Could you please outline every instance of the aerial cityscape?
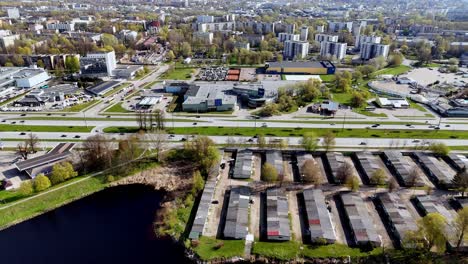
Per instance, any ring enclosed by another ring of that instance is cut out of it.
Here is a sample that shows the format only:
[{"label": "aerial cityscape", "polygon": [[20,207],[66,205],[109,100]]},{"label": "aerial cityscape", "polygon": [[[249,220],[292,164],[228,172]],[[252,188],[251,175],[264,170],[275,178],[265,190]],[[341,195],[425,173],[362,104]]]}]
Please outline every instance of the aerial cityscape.
[{"label": "aerial cityscape", "polygon": [[256,0],[252,1],[174,0],[25,1],[0,1],[0,245],[3,261],[8,264],[25,263],[178,263],[468,263],[468,0],[396,0]]}]

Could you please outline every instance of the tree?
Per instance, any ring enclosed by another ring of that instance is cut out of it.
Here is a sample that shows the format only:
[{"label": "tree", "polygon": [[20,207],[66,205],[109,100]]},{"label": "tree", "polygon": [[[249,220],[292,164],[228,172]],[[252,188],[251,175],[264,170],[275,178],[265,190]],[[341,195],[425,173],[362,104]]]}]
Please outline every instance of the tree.
[{"label": "tree", "polygon": [[456,217],[454,221],[454,226],[456,231],[457,243],[457,249],[459,249],[462,242],[467,239],[468,227],[468,207],[464,207],[464,208],[458,211]]},{"label": "tree", "polygon": [[376,71],[376,68],[374,66],[370,65],[362,65],[364,66],[360,66],[356,69],[359,71],[367,78],[369,78],[372,73]]},{"label": "tree", "polygon": [[181,48],[181,50],[182,56],[187,57],[191,56],[192,52],[192,50],[190,44],[187,42],[183,42]]},{"label": "tree", "polygon": [[195,161],[200,170],[202,174],[207,174],[212,167],[217,164],[220,159],[220,154],[213,141],[209,137],[203,136],[198,136],[192,140],[185,143],[184,146],[184,150],[188,153],[190,158]]},{"label": "tree", "polygon": [[459,60],[456,58],[450,58],[448,62],[449,64],[454,65],[459,65]]},{"label": "tree", "polygon": [[278,172],[277,170],[273,165],[269,163],[265,163],[262,167],[261,172],[261,177],[263,181],[270,182],[274,182],[278,180]]},{"label": "tree", "polygon": [[109,168],[112,164],[113,153],[111,143],[105,136],[97,134],[99,135],[89,136],[83,143],[83,151],[81,152],[82,156],[81,156],[84,167],[84,169],[97,170]]},{"label": "tree", "polygon": [[447,220],[441,214],[437,213],[430,213],[418,220],[417,225],[418,223],[418,231],[419,235],[425,238],[424,247],[427,251],[431,250],[435,246],[438,252],[445,252],[446,239],[445,228],[447,224]]},{"label": "tree", "polygon": [[379,57],[374,58],[369,61],[369,65],[370,64],[373,66],[378,70],[384,68],[386,65],[386,59],[382,56],[377,56]]},{"label": "tree", "polygon": [[426,64],[430,62],[432,59],[431,51],[431,47],[428,45],[423,45],[418,49],[417,56],[418,61],[422,64]]},{"label": "tree", "polygon": [[78,174],[74,169],[71,163],[69,162],[62,162],[56,164],[52,167],[52,171],[49,177],[52,184],[54,185],[62,182],[66,180],[77,176]]},{"label": "tree", "polygon": [[23,181],[20,186],[18,191],[19,191],[20,194],[24,196],[28,196],[32,194],[34,192],[33,185],[32,181],[30,180],[25,180],[27,181]]},{"label": "tree", "polygon": [[396,179],[392,177],[389,182],[388,185],[388,189],[390,190],[388,190],[390,193],[394,191],[394,190],[398,188],[399,185],[398,184],[396,180],[394,180]]},{"label": "tree", "polygon": [[395,53],[390,56],[388,60],[389,66],[394,67],[400,66],[403,63],[404,57],[401,53]]},{"label": "tree", "polygon": [[358,92],[359,91],[355,91],[352,93],[351,102],[351,106],[358,108],[362,106],[366,103],[366,100],[362,93]]},{"label": "tree", "polygon": [[80,71],[80,64],[79,59],[75,56],[71,56],[73,57],[68,56],[65,61],[65,68],[71,73],[75,73]]},{"label": "tree", "polygon": [[204,180],[200,172],[201,171],[196,170],[193,174],[193,181],[192,190],[192,194],[195,195],[200,191],[203,190],[204,186]]},{"label": "tree", "polygon": [[467,168],[463,166],[462,170],[458,171],[452,180],[453,185],[454,185],[456,190],[460,191],[462,194],[462,196],[463,198],[466,191],[467,193],[468,189],[468,175]]},{"label": "tree", "polygon": [[29,150],[28,152],[28,147],[26,143],[19,143],[17,146],[17,154],[21,156],[22,158],[26,160],[28,158]]},{"label": "tree", "polygon": [[39,142],[39,138],[34,134],[33,133],[29,133],[27,138],[26,138],[24,143],[27,147],[29,152],[34,153],[36,152],[38,147],[40,143]]},{"label": "tree", "polygon": [[312,132],[307,132],[306,134],[305,132],[301,141],[301,144],[306,151],[315,151],[318,147],[318,141],[316,135]]},{"label": "tree", "polygon": [[448,146],[442,142],[434,142],[429,145],[429,150],[430,150],[435,154],[439,156],[445,156],[449,154],[450,150]]},{"label": "tree", "polygon": [[51,185],[51,183],[48,177],[43,174],[40,174],[36,176],[34,180],[34,188],[36,192],[39,192],[49,188]]},{"label": "tree", "polygon": [[165,141],[167,137],[167,135],[164,130],[160,130],[158,129],[148,134],[151,149],[154,149],[156,152],[157,159],[160,160],[161,158],[161,154],[165,146]]},{"label": "tree", "polygon": [[325,149],[326,152],[334,148],[335,144],[336,144],[335,137],[334,133],[330,131],[329,131],[324,135],[322,144]]},{"label": "tree", "polygon": [[168,62],[172,62],[175,58],[175,55],[173,51],[171,50],[169,50],[166,54],[166,58]]},{"label": "tree", "polygon": [[339,167],[338,168],[336,174],[336,179],[338,183],[346,183],[354,174],[353,167],[349,162],[345,162]]},{"label": "tree", "polygon": [[261,148],[262,149],[266,147],[267,145],[266,138],[262,135],[258,135],[257,138],[257,142],[258,148]]},{"label": "tree", "polygon": [[421,177],[419,169],[418,170],[417,165],[415,165],[410,169],[408,177],[408,187],[415,187],[418,182],[419,182]]},{"label": "tree", "polygon": [[382,168],[378,168],[380,169],[375,170],[370,178],[370,183],[374,185],[383,185],[385,184],[386,176],[385,172]]},{"label": "tree", "polygon": [[347,187],[351,189],[353,192],[357,192],[359,189],[359,182],[360,184],[358,177],[356,175],[352,175],[354,176],[348,178],[345,183]]},{"label": "tree", "polygon": [[305,182],[317,185],[321,183],[321,172],[319,167],[317,163],[312,159],[307,159],[302,166],[301,170],[303,179]]}]

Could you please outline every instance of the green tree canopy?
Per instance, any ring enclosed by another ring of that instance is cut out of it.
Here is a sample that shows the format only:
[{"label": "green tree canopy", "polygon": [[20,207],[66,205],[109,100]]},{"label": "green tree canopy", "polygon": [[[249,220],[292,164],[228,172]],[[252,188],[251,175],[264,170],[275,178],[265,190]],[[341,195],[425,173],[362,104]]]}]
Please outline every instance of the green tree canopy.
[{"label": "green tree canopy", "polygon": [[36,192],[39,192],[49,188],[51,185],[51,183],[48,177],[43,174],[40,174],[36,176],[34,180],[34,188]]},{"label": "green tree canopy", "polygon": [[262,167],[261,172],[261,177],[263,181],[270,182],[274,182],[278,180],[278,172],[276,169],[273,165],[269,163],[265,163]]}]

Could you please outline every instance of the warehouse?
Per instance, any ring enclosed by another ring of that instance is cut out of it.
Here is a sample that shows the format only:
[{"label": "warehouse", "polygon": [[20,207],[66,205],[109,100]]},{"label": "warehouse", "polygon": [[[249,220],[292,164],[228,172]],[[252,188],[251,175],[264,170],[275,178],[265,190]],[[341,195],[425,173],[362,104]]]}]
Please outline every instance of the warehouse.
[{"label": "warehouse", "polygon": [[206,182],[200,201],[196,215],[189,236],[189,238],[193,240],[197,240],[203,235],[208,215],[210,205],[212,201],[215,190],[216,184],[216,177],[213,179],[211,179]]},{"label": "warehouse", "polygon": [[325,197],[321,189],[308,189],[304,190],[303,194],[305,205],[308,228],[310,235],[310,242],[319,242],[324,239],[328,243],[336,243],[336,236],[334,228],[329,211],[325,202]]},{"label": "warehouse", "polygon": [[36,87],[50,79],[50,77],[46,71],[42,69],[34,68],[25,68],[16,73],[12,76],[15,80],[16,82],[16,86],[20,88],[32,88]]},{"label": "warehouse", "polygon": [[103,96],[108,92],[112,90],[121,83],[118,81],[106,81],[108,82],[103,82],[88,88],[86,88],[86,90],[96,96]]},{"label": "warehouse", "polygon": [[380,167],[378,160],[378,157],[374,156],[371,152],[367,151],[362,151],[364,152],[355,152],[354,154],[358,164],[357,168],[366,179],[367,182],[370,182],[370,180],[373,175]]},{"label": "warehouse", "polygon": [[405,238],[405,234],[409,231],[417,231],[418,228],[415,220],[409,211],[405,204],[396,193],[380,193],[377,197],[377,201],[376,205],[377,209],[381,211],[384,218],[383,220],[389,224],[392,233],[390,234],[393,238],[395,243],[397,247],[403,247],[403,242]]},{"label": "warehouse", "polygon": [[289,211],[288,202],[287,198],[284,192],[279,189],[268,189],[266,193],[266,204],[267,228],[266,232],[268,240],[285,241],[290,240],[290,228],[288,215]]},{"label": "warehouse", "polygon": [[238,179],[248,179],[250,178],[252,174],[252,170],[253,158],[252,151],[248,150],[238,150],[237,153],[235,163],[233,176],[231,177]]},{"label": "warehouse", "polygon": [[335,66],[329,61],[284,61],[282,62],[268,62],[265,66],[265,70],[267,74],[314,74],[312,75],[320,74],[318,75],[335,74]]},{"label": "warehouse", "polygon": [[448,157],[447,161],[459,171],[460,171],[464,168],[468,168],[468,159],[465,155],[461,154],[451,153],[448,156]]},{"label": "warehouse", "polygon": [[371,217],[365,204],[362,198],[356,193],[342,193],[340,197],[343,204],[345,214],[348,221],[351,229],[350,231],[354,241],[353,241],[356,246],[374,246],[379,247],[382,243],[381,238],[377,232]]},{"label": "warehouse", "polygon": [[337,175],[340,167],[345,163],[344,155],[342,153],[338,152],[327,152],[326,155],[327,160],[329,168],[330,169],[333,182],[337,184],[341,181],[337,179]]},{"label": "warehouse", "polygon": [[[398,180],[401,186],[409,187],[409,186],[413,185],[412,181],[413,181],[411,174],[412,167],[402,154],[401,152],[389,150],[390,151],[384,151],[382,156],[387,166],[395,171]],[[420,178],[416,180],[415,186],[422,186],[424,185]]]},{"label": "warehouse", "polygon": [[452,180],[455,175],[455,173],[443,167],[435,157],[429,154],[421,152],[416,152],[412,154],[419,162],[426,173],[436,184],[442,187],[449,188],[453,187]]},{"label": "warehouse", "polygon": [[113,74],[118,78],[133,79],[137,73],[138,72],[143,70],[145,68],[141,65],[119,65],[113,70]]},{"label": "warehouse", "polygon": [[[425,195],[423,196],[417,196],[414,198],[414,202],[421,216],[425,217],[424,216],[430,213],[438,213],[442,215],[447,221],[446,234],[450,234],[447,238],[449,244],[451,248],[455,247],[457,243],[457,239],[451,234],[456,234],[456,231],[454,225],[455,211],[447,208],[443,201],[439,200],[437,197],[429,195]],[[468,251],[468,244],[465,239],[460,246],[461,251]]]},{"label": "warehouse", "polygon": [[228,87],[219,85],[219,86],[211,84],[210,85],[196,86],[190,86],[184,96],[184,102],[182,103],[182,107],[183,111],[190,112],[197,112],[220,111],[230,111],[234,110],[237,104],[237,96],[228,94]]},{"label": "warehouse", "polygon": [[376,103],[382,108],[390,108],[388,109],[397,108],[409,108],[409,104],[405,98],[391,98],[377,97],[376,99]]},{"label": "warehouse", "polygon": [[230,192],[229,201],[226,216],[226,220],[223,234],[224,238],[237,239],[244,239],[248,233],[248,216],[250,196],[250,189],[247,187],[241,186],[232,188]]},{"label": "warehouse", "polygon": [[274,166],[276,169],[278,173],[279,178],[282,178],[284,175],[284,171],[282,154],[281,151],[277,151],[271,150],[266,152],[266,160],[265,162],[270,164]]}]

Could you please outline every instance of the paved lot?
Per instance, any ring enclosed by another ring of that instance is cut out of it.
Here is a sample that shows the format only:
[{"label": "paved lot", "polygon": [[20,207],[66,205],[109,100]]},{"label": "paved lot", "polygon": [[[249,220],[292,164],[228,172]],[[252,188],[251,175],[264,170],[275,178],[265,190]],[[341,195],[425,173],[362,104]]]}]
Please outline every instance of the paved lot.
[{"label": "paved lot", "polygon": [[[462,76],[457,75],[453,73],[442,73],[435,69],[425,68],[416,68],[405,74],[401,76],[403,77],[407,77],[416,81],[418,84],[426,86],[437,81],[441,83],[451,83],[464,79]],[[466,82],[466,77],[465,80]]]}]

